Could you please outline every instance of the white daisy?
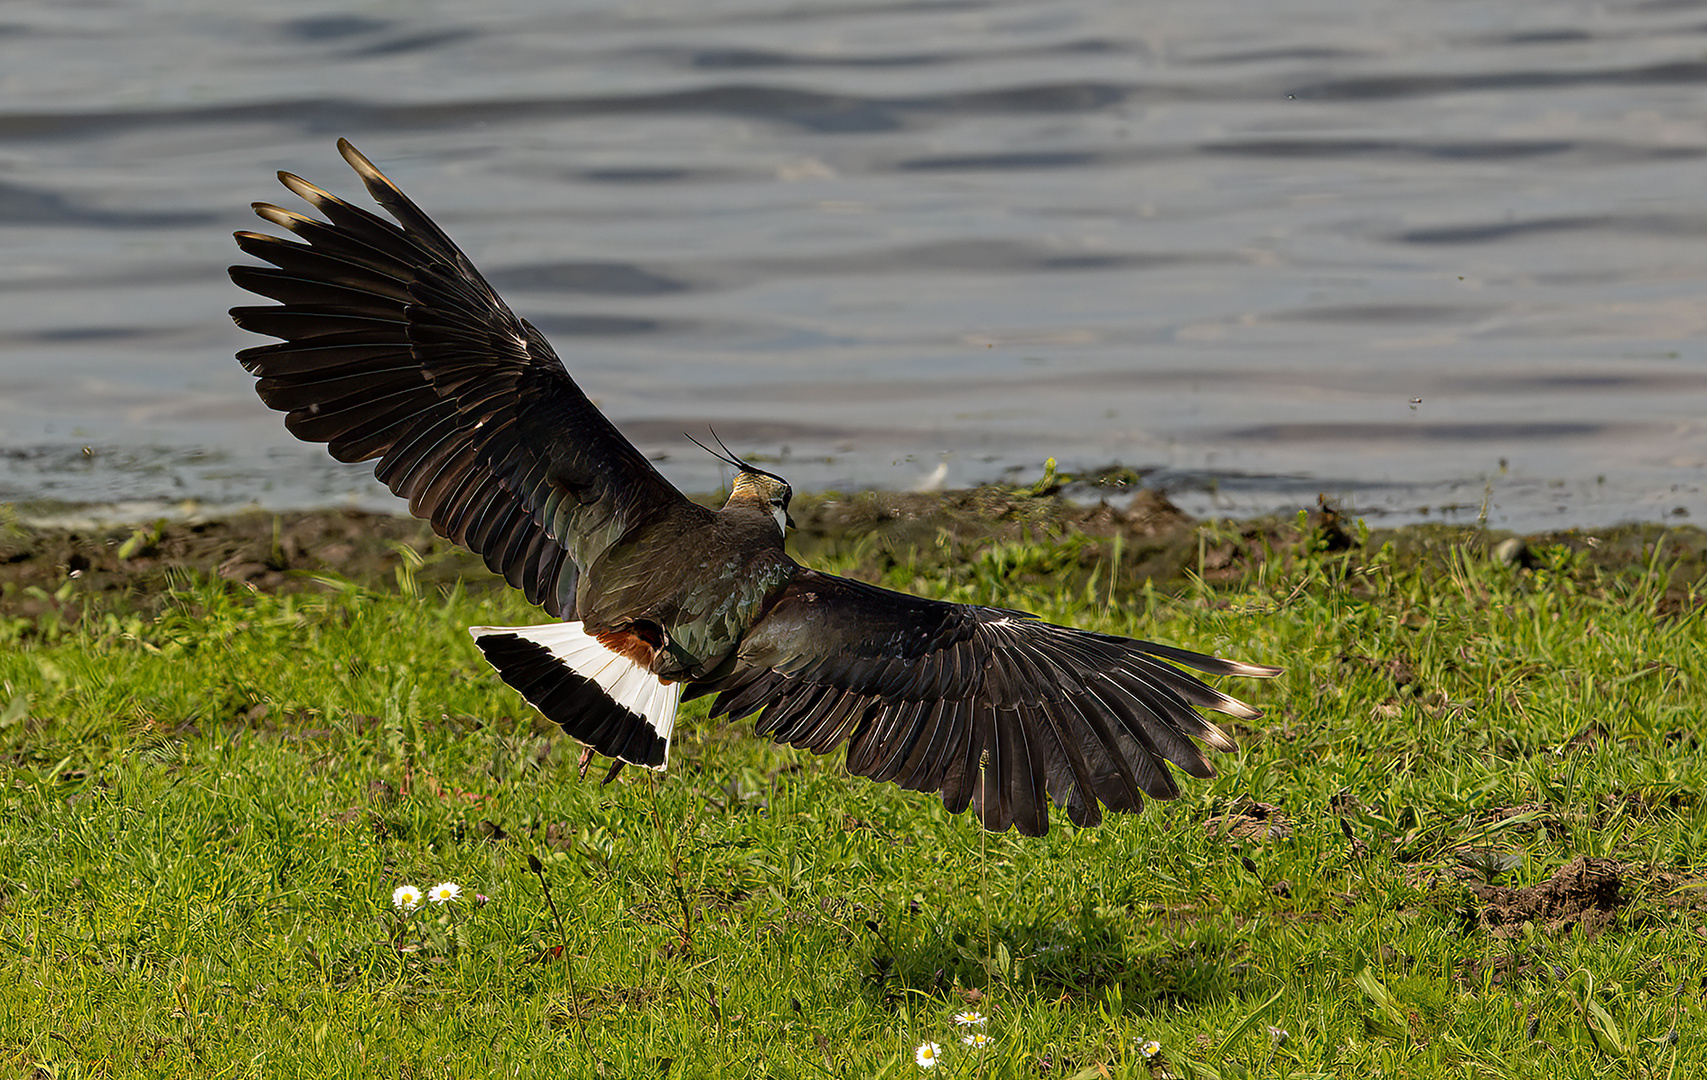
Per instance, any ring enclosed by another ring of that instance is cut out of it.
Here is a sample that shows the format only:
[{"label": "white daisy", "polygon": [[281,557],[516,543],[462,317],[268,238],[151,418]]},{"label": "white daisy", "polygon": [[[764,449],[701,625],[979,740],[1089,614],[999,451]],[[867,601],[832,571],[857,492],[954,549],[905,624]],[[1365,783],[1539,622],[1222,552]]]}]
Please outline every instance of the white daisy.
[{"label": "white daisy", "polygon": [[395,889],[392,895],[392,902],[398,911],[405,914],[411,913],[419,907],[422,901],[422,892],[413,885],[402,885]]},{"label": "white daisy", "polygon": [[1154,1040],[1150,1040],[1143,1043],[1139,1048],[1142,1055],[1146,1061],[1153,1061],[1160,1055],[1162,1048],[1160,1043]]},{"label": "white daisy", "polygon": [[456,883],[447,881],[433,886],[428,893],[428,897],[433,903],[444,904],[456,900],[461,892],[460,887]]},{"label": "white daisy", "polygon": [[986,1047],[993,1043],[993,1038],[988,1034],[981,1032],[976,1032],[965,1035],[961,1040],[964,1044],[975,1047],[980,1048]]},{"label": "white daisy", "polygon": [[919,1045],[915,1051],[915,1060],[920,1067],[926,1069],[934,1068],[938,1064],[941,1054],[941,1048],[939,1044],[927,1041]]},{"label": "white daisy", "polygon": [[963,1027],[982,1025],[986,1023],[986,1017],[974,1009],[954,1015],[953,1022],[957,1025]]}]

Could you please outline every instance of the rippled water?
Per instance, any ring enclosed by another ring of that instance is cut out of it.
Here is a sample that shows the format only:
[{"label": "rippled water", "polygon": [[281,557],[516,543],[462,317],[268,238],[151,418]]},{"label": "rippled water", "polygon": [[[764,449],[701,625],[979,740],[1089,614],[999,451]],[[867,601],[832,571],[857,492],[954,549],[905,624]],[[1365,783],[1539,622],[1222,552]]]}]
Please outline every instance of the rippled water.
[{"label": "rippled water", "polygon": [[711,426],[738,451],[775,460],[797,487],[910,487],[936,472],[950,485],[1118,462],[1141,470],[1195,512],[1257,513],[1309,504],[1323,491],[1387,521],[1444,516],[1527,528],[1707,514],[1707,6],[1686,3],[1236,2],[792,2],[253,4],[11,2],[0,33],[0,498],[396,505],[365,473],[291,440],[230,354],[257,341],[229,324],[231,229],[256,227],[248,201],[295,202],[270,176],[284,167],[345,195],[360,190],[332,145],[346,134],[447,227],[518,310],[547,332],[584,388],[686,489],[717,488],[718,466],[680,436]]}]

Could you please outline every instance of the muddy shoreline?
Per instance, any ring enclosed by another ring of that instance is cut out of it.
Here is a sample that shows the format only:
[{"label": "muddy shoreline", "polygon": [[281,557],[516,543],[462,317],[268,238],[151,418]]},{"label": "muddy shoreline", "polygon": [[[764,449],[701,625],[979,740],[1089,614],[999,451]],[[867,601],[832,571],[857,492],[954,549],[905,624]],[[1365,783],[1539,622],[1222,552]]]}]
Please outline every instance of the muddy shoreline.
[{"label": "muddy shoreline", "polygon": [[[1158,493],[1144,490],[1091,502],[1069,499],[1061,488],[1043,482],[1030,488],[990,487],[928,494],[876,492],[798,496],[788,549],[803,563],[819,566],[832,559],[853,575],[872,579],[905,565],[922,577],[954,572],[994,545],[1038,541],[1051,557],[1013,570],[1015,580],[1070,580],[1114,573],[1116,596],[1150,583],[1161,593],[1182,592],[1199,577],[1211,587],[1236,587],[1264,561],[1287,561],[1306,549],[1371,554],[1392,542],[1396,559],[1448,562],[1448,553],[1506,562],[1518,570],[1567,565],[1574,574],[1656,565],[1670,568],[1667,604],[1696,607],[1702,601],[1689,587],[1707,578],[1707,532],[1693,526],[1634,524],[1595,530],[1567,530],[1523,536],[1466,526],[1428,525],[1366,531],[1327,505],[1295,519],[1195,521]],[[503,585],[475,557],[435,535],[415,518],[339,509],[289,513],[246,511],[182,521],[160,520],[127,524],[44,522],[0,505],[0,614],[33,619],[51,610],[72,621],[91,597],[104,606],[151,612],[174,582],[205,575],[268,591],[327,588],[317,577],[333,576],[385,588],[406,558],[423,585],[445,584],[460,579],[473,590]]]}]

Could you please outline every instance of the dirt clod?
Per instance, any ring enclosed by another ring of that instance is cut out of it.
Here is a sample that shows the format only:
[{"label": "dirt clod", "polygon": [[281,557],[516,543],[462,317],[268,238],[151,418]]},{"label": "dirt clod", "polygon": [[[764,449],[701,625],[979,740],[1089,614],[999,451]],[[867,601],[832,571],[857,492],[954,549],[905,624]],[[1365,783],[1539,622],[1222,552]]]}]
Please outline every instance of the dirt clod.
[{"label": "dirt clod", "polygon": [[1211,838],[1258,843],[1269,840],[1289,839],[1293,834],[1293,825],[1280,807],[1270,804],[1252,801],[1239,806],[1225,814],[1210,818],[1205,824],[1206,831]]},{"label": "dirt clod", "polygon": [[1620,910],[1629,899],[1622,895],[1623,875],[1619,864],[1609,859],[1579,856],[1544,882],[1521,889],[1489,885],[1471,885],[1469,890],[1484,903],[1479,920],[1496,937],[1513,937],[1521,933],[1523,923],[1531,922],[1559,934],[1579,927],[1590,938],[1615,925]]}]

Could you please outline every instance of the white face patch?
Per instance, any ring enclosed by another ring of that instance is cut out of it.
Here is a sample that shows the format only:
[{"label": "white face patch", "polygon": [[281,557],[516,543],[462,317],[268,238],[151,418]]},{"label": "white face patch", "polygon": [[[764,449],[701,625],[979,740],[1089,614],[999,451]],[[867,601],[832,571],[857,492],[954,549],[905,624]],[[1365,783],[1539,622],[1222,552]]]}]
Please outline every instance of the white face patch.
[{"label": "white face patch", "polygon": [[771,508],[779,529],[779,533],[786,535],[787,521],[787,510],[782,506],[774,504]]}]

